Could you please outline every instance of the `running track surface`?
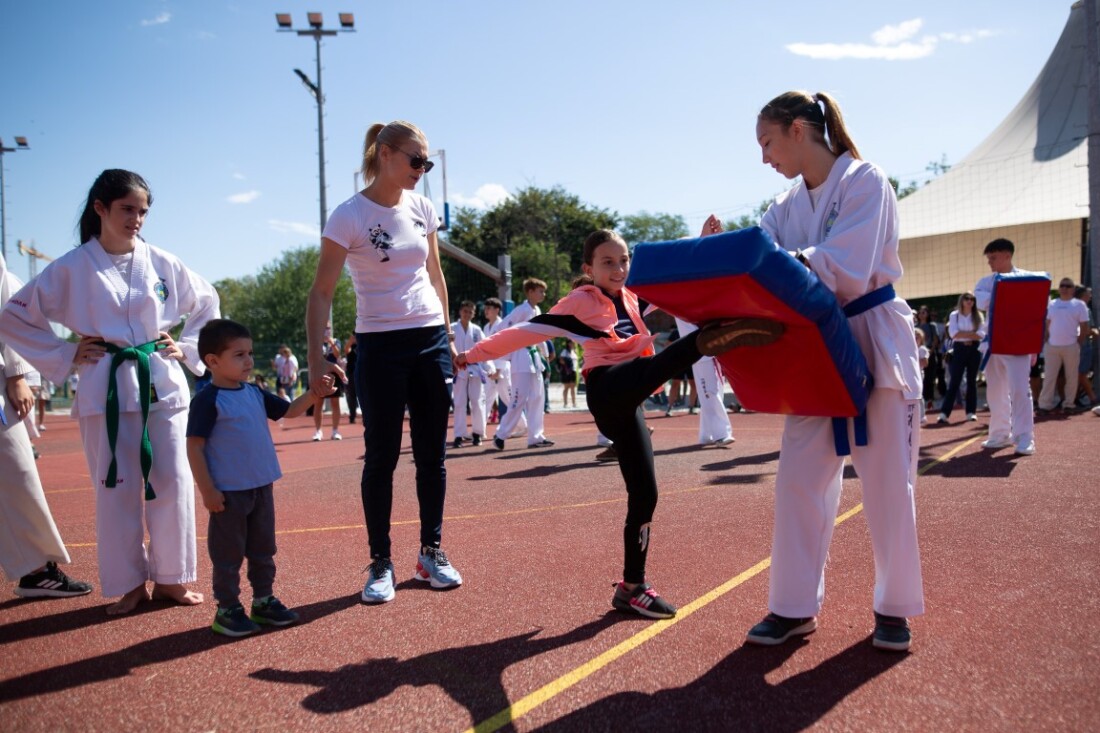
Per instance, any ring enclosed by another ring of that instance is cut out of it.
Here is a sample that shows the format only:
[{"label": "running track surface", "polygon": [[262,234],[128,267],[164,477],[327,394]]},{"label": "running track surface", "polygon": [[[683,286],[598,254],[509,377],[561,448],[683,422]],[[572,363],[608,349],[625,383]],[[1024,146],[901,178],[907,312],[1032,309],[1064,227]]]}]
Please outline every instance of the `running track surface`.
[{"label": "running track surface", "polygon": [[[394,603],[368,607],[357,602],[368,560],[358,487],[362,446],[357,425],[344,428],[345,441],[312,443],[308,417],[272,429],[285,475],[277,485],[278,596],[301,613],[302,624],[233,642],[213,634],[204,516],[200,516],[199,590],[208,593],[207,603],[191,609],[150,602],[130,617],[107,619],[99,592],[77,599],[23,601],[6,592],[0,603],[0,718],[4,730],[500,730],[742,730],[1085,731],[1100,728],[1100,639],[1091,626],[1100,615],[1100,478],[1100,420],[1088,412],[1038,420],[1038,454],[1024,458],[980,449],[984,421],[924,429],[917,501],[928,613],[913,621],[914,649],[908,654],[877,653],[870,645],[873,564],[858,484],[849,467],[827,572],[826,602],[815,635],[773,649],[743,646],[744,633],[766,613],[774,480],[782,418],[760,414],[732,416],[737,442],[727,448],[696,448],[696,417],[651,415],[661,493],[651,537],[649,579],[681,611],[674,621],[652,622],[610,610],[611,584],[620,571],[625,495],[616,465],[595,463],[594,427],[586,412],[549,414],[546,428],[556,447],[527,450],[523,439],[509,441],[506,451],[470,447],[450,452],[444,547],[466,581],[460,589],[442,592],[411,581],[419,532],[408,439],[396,474],[393,538],[399,592]],[[39,466],[54,515],[73,556],[72,576],[97,582],[93,498],[75,423],[60,415],[49,417]]]}]

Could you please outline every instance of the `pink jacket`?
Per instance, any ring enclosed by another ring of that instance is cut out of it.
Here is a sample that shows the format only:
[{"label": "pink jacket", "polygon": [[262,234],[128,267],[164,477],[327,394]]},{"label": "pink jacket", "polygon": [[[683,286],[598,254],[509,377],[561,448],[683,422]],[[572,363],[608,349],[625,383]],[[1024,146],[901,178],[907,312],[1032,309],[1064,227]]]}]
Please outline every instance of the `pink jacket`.
[{"label": "pink jacket", "polygon": [[590,328],[604,333],[600,338],[573,332],[565,326],[540,323],[539,319],[509,327],[478,343],[466,353],[467,360],[473,363],[499,358],[504,355],[541,342],[554,336],[567,336],[584,345],[584,371],[625,362],[639,357],[652,355],[655,337],[650,334],[641,316],[637,296],[626,288],[621,291],[625,307],[638,333],[627,338],[620,337],[613,329],[618,320],[614,303],[595,285],[583,285],[571,291],[548,312],[552,316],[571,316]]}]

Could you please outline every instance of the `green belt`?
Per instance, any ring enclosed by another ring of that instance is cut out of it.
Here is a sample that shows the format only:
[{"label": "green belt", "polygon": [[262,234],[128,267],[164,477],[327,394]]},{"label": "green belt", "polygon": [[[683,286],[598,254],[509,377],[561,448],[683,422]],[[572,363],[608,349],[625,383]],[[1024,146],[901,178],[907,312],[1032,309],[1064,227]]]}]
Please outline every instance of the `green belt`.
[{"label": "green belt", "polygon": [[148,416],[151,398],[151,378],[149,360],[149,355],[157,350],[157,341],[152,341],[141,345],[123,348],[110,343],[101,342],[112,356],[107,397],[106,413],[108,440],[111,452],[111,461],[106,480],[106,487],[113,488],[117,485],[117,461],[115,453],[118,434],[120,409],[116,375],[117,370],[125,361],[133,360],[137,361],[138,383],[138,396],[141,407],[143,432],[141,442],[140,458],[146,501],[157,498],[148,479],[152,463],[152,448],[148,432]]}]

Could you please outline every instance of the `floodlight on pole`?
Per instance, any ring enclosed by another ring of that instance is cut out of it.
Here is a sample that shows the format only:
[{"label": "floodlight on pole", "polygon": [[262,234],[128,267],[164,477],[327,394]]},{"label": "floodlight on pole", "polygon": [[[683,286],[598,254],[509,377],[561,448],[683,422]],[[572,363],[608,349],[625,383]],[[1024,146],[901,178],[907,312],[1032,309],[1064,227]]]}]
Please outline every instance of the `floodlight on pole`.
[{"label": "floodlight on pole", "polygon": [[15,147],[6,147],[0,138],[0,251],[6,263],[7,258],[6,243],[6,219],[5,196],[5,188],[3,162],[3,157],[5,153],[11,153],[23,150],[29,150],[29,144],[25,136],[15,136]]},{"label": "floodlight on pole", "polygon": [[321,38],[325,36],[335,36],[340,32],[354,32],[354,18],[352,13],[339,13],[341,29],[324,29],[322,13],[310,12],[307,16],[308,29],[294,29],[290,13],[275,13],[279,32],[293,32],[300,36],[309,36],[315,40],[316,50],[316,77],[315,81],[309,79],[307,75],[299,69],[294,69],[295,73],[313,96],[317,106],[318,122],[318,143],[320,202],[320,228],[322,233],[327,222],[327,211],[324,150],[324,97],[322,83]]}]

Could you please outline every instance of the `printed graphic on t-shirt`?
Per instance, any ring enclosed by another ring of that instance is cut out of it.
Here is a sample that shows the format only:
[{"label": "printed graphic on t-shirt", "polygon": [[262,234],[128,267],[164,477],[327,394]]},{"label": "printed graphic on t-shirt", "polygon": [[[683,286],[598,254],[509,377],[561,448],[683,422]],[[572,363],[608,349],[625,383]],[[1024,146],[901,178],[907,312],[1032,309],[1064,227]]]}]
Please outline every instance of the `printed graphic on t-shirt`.
[{"label": "printed graphic on t-shirt", "polygon": [[385,251],[392,248],[392,236],[384,230],[381,225],[377,225],[369,230],[369,236],[372,244],[381,256],[380,262],[386,262],[391,259]]},{"label": "printed graphic on t-shirt", "polygon": [[413,222],[415,228],[420,236],[426,237],[427,231],[426,223],[418,219],[414,219]]}]

